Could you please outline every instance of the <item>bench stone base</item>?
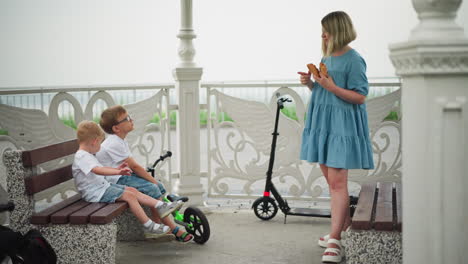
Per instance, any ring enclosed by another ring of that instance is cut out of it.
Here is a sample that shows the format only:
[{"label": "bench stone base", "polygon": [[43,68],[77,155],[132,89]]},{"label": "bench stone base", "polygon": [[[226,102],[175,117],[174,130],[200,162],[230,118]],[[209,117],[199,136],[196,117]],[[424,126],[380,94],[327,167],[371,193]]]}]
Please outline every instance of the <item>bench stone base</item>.
[{"label": "bench stone base", "polygon": [[[132,241],[145,240],[143,226],[132,213],[128,208],[115,220],[117,224],[117,241]],[[152,215],[151,214],[150,210],[147,208],[143,208],[148,216]]]},{"label": "bench stone base", "polygon": [[[100,225],[96,224],[78,225],[63,224],[31,225],[30,220],[34,207],[34,201],[33,196],[26,195],[24,179],[32,174],[31,169],[26,169],[22,163],[22,151],[6,151],[4,155],[4,160],[7,170],[8,199],[15,201],[15,209],[10,216],[10,224],[12,229],[24,234],[32,228],[39,230],[48,241],[54,249],[58,258],[58,263],[96,263],[115,264],[115,252],[117,240],[124,240],[128,241],[144,239],[143,226],[128,209],[109,224]],[[150,216],[150,210],[145,207],[145,212]]]},{"label": "bench stone base", "polygon": [[115,264],[116,239],[117,235],[117,227],[115,223],[110,223],[103,225],[96,225],[92,224],[84,225],[72,225],[68,224],[58,225],[35,225],[31,227],[39,230],[53,247],[57,255],[58,263],[68,263],[72,264],[79,263],[90,263]]},{"label": "bench stone base", "polygon": [[346,263],[349,264],[372,263],[402,263],[402,243],[401,232],[390,231],[360,230],[349,230],[347,236],[344,242],[346,257]]}]

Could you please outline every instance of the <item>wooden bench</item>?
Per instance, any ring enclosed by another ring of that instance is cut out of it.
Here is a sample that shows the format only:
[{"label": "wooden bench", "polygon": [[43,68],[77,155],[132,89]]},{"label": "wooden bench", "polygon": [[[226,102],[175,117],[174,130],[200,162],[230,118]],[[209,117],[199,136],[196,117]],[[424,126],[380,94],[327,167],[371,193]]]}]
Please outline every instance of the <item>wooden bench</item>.
[{"label": "wooden bench", "polygon": [[402,219],[401,196],[401,183],[367,183],[362,185],[357,206],[352,219],[351,227],[345,240],[346,261],[348,264],[359,263],[402,263],[402,246],[401,241]]},{"label": "wooden bench", "polygon": [[116,240],[136,240],[143,239],[143,232],[141,225],[129,211],[127,203],[116,203],[112,204],[100,203],[90,203],[85,201],[77,194],[39,212],[34,212],[34,195],[73,178],[70,164],[42,173],[38,167],[46,162],[55,161],[69,157],[77,151],[78,145],[76,139],[27,151],[5,151],[5,162],[7,169],[7,182],[9,199],[14,201],[16,208],[9,217],[12,228],[23,233],[32,228],[40,230],[48,240],[57,253],[59,263],[115,263]]}]

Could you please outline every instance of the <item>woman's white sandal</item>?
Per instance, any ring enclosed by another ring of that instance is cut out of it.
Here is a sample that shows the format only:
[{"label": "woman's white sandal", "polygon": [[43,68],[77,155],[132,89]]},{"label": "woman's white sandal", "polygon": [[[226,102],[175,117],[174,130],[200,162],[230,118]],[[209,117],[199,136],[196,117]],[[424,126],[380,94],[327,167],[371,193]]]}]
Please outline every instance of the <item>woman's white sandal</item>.
[{"label": "woman's white sandal", "polygon": [[[318,244],[319,246],[323,248],[327,248],[328,240],[330,239],[330,235],[328,234],[324,236],[320,238],[319,237]],[[347,234],[345,231],[342,231],[341,234],[341,239],[342,239],[346,238]]]},{"label": "woman's white sandal", "polygon": [[328,241],[329,244],[334,244],[338,246],[338,248],[327,248],[324,252],[324,254],[327,253],[332,253],[337,255],[323,255],[322,256],[322,262],[326,262],[339,263],[342,261],[343,253],[344,253],[343,250],[340,240],[335,240],[337,239],[330,238]]}]

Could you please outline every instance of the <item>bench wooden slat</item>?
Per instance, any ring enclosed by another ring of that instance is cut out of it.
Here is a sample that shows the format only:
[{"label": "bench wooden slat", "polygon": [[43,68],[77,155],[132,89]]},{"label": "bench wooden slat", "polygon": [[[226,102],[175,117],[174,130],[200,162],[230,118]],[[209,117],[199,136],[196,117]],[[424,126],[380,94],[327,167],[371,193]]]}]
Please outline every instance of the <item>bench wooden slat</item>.
[{"label": "bench wooden slat", "polygon": [[73,213],[69,216],[69,223],[72,224],[85,224],[89,223],[90,215],[95,212],[104,207],[108,204],[106,203],[90,203],[90,204]]},{"label": "bench wooden slat", "polygon": [[73,154],[77,151],[79,146],[77,140],[71,140],[55,144],[27,151],[23,151],[22,154],[23,165],[27,167],[31,167],[49,161],[66,156]]},{"label": "bench wooden slat", "polygon": [[32,214],[30,222],[33,224],[48,224],[50,221],[50,215],[76,202],[81,199],[81,195],[77,194],[48,208],[40,212]]},{"label": "bench wooden slat", "polygon": [[400,231],[401,233],[402,229],[402,199],[402,187],[400,183],[396,183],[395,189],[396,195],[395,194],[396,200],[396,230]]},{"label": "bench wooden slat", "polygon": [[49,188],[61,183],[69,180],[73,178],[71,166],[73,165],[69,165],[64,167],[47,172],[39,175],[35,175],[25,178],[25,184],[26,192],[31,195]]},{"label": "bench wooden slat", "polygon": [[362,185],[359,197],[359,201],[356,208],[352,221],[352,228],[362,230],[368,230],[372,228],[372,217],[373,205],[375,196],[376,184],[374,183],[366,183]]},{"label": "bench wooden slat", "polygon": [[86,206],[90,204],[90,203],[83,200],[81,200],[77,202],[58,211],[51,215],[50,220],[51,223],[56,224],[64,224],[68,223],[69,217],[71,214]]},{"label": "bench wooden slat", "polygon": [[118,202],[116,203],[108,204],[108,205],[92,214],[90,218],[90,223],[97,224],[105,224],[110,223],[113,219],[121,214],[124,210],[128,208],[128,204],[125,202]]},{"label": "bench wooden slat", "polygon": [[374,230],[390,231],[394,230],[393,229],[393,209],[392,205],[393,195],[393,183],[380,183],[378,193],[376,209],[375,215]]}]

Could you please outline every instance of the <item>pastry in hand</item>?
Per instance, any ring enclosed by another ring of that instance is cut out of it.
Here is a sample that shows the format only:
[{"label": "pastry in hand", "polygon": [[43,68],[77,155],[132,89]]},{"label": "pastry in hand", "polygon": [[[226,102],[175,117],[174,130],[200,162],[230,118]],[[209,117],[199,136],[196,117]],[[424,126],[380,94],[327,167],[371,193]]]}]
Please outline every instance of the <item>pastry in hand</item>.
[{"label": "pastry in hand", "polygon": [[313,64],[307,64],[307,66],[310,72],[311,73],[316,76],[320,77],[320,75],[319,71],[315,65]]},{"label": "pastry in hand", "polygon": [[325,77],[328,77],[328,71],[326,65],[324,63],[320,63],[320,67],[319,65],[320,70],[320,74]]}]

